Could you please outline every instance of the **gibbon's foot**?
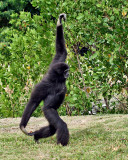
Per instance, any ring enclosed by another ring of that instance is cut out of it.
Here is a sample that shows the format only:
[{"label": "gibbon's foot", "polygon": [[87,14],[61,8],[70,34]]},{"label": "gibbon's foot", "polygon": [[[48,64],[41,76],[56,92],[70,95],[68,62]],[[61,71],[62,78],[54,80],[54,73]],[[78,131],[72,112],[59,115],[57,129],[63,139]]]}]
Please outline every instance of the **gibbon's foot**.
[{"label": "gibbon's foot", "polygon": [[34,132],[31,132],[27,134],[30,136],[34,136]]},{"label": "gibbon's foot", "polygon": [[57,22],[57,26],[60,26],[62,23],[62,18],[65,22],[66,18],[66,15],[67,14],[63,13],[59,15],[59,18]]},{"label": "gibbon's foot", "polygon": [[35,143],[39,144],[39,140],[35,139],[35,136],[34,139]]},{"label": "gibbon's foot", "polygon": [[34,139],[35,143],[39,144],[39,139],[36,139],[35,134],[35,132],[31,132],[33,133],[28,133],[29,136],[34,136]]}]

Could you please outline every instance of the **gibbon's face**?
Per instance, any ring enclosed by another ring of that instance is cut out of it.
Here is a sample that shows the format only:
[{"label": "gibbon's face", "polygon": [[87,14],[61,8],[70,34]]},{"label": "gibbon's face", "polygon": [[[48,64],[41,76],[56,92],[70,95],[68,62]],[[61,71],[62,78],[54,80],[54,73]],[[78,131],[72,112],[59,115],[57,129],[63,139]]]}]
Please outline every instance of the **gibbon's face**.
[{"label": "gibbon's face", "polygon": [[69,75],[69,66],[65,63],[61,62],[56,64],[52,67],[53,72],[57,75],[63,77],[61,78],[67,79]]},{"label": "gibbon's face", "polygon": [[69,76],[69,68],[65,70],[64,73],[64,77],[66,80]]}]

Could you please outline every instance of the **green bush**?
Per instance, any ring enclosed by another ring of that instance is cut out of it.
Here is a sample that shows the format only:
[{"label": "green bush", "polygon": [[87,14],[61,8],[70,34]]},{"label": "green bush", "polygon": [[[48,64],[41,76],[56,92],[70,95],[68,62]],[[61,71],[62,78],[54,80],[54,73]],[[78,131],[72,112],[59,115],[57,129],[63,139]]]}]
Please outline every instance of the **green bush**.
[{"label": "green bush", "polygon": [[[108,2],[104,0],[100,1],[101,0],[67,1],[52,1],[32,0],[32,6],[40,10],[40,15],[34,15],[32,16],[30,12],[20,12],[20,14],[15,13],[11,14],[10,27],[6,28],[1,28],[0,42],[0,57],[1,63],[0,68],[1,72],[0,76],[1,94],[0,116],[3,117],[13,116],[14,117],[21,116],[30,95],[32,89],[36,83],[40,81],[43,76],[46,72],[49,65],[55,52],[55,31],[57,18],[59,14],[65,12],[67,15],[67,21],[64,25],[65,38],[68,54],[67,62],[70,67],[70,76],[67,82],[67,92],[64,104],[59,110],[61,115],[80,115],[87,114],[91,107],[92,102],[96,103],[98,99],[103,98],[105,99],[109,112],[109,102],[113,96],[117,98],[120,106],[124,106],[113,112],[119,112],[128,113],[127,103],[127,92],[123,90],[127,89],[127,67],[128,63],[127,58],[127,53],[128,49],[127,45],[128,41],[127,37],[128,33],[127,26],[127,21],[128,17],[127,12],[128,4],[124,1],[116,1],[112,0]],[[78,54],[80,49],[85,46],[90,48],[85,56],[81,56]],[[36,116],[40,116],[40,107],[34,114]]]},{"label": "green bush", "polygon": [[9,23],[8,25],[10,18],[11,14],[14,13],[19,13],[19,12],[24,10],[25,11],[30,11],[32,15],[37,14],[39,14],[40,13],[38,9],[34,8],[31,3],[32,0],[17,0],[19,1],[15,0],[3,0],[5,1],[0,1],[0,27],[7,26],[9,26]]}]

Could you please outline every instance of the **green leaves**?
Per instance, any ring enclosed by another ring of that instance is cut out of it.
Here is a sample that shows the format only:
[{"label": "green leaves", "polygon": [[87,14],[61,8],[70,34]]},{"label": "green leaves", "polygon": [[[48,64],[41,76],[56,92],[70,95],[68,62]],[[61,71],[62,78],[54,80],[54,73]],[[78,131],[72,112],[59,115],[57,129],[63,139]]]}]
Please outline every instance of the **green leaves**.
[{"label": "green leaves", "polygon": [[79,14],[76,18],[78,20],[83,19],[84,18],[84,14],[80,13]]},{"label": "green leaves", "polygon": [[97,50],[90,58],[90,60],[93,60],[95,58],[99,58],[97,57],[99,53]]},{"label": "green leaves", "polygon": [[[125,104],[126,100],[125,96],[123,96],[122,91],[127,84],[126,76],[128,64],[127,59],[128,45],[128,39],[127,20],[128,14],[126,1],[115,1],[106,2],[105,0],[99,1],[94,0],[70,1],[52,1],[32,0],[31,3],[34,8],[39,10],[39,14],[34,15],[31,7],[26,8],[32,12],[18,12],[23,10],[23,6],[26,6],[27,2],[23,0],[19,2],[14,1],[10,6],[14,5],[13,10],[13,14],[12,12],[12,8],[8,8],[7,13],[3,12],[3,9],[7,9],[7,5],[4,1],[0,7],[0,16],[10,19],[10,12],[12,13],[10,22],[9,21],[9,26],[0,28],[0,62],[1,60],[0,69],[0,90],[2,94],[2,106],[0,109],[3,117],[12,116],[20,116],[28,99],[32,89],[36,83],[40,81],[43,75],[45,74],[55,52],[55,32],[58,15],[63,12],[67,14],[67,20],[64,24],[63,22],[66,46],[68,53],[67,63],[70,65],[70,76],[67,81],[67,93],[64,106],[69,106],[72,115],[83,114],[87,114],[91,106],[91,102],[97,102],[97,99],[103,99],[103,97],[110,99],[114,94],[119,95],[120,101]],[[80,56],[79,51],[82,47],[86,47],[90,49],[84,56]],[[60,107],[60,113],[64,115],[66,114],[66,107]],[[9,95],[6,89],[8,85],[12,94]],[[35,116],[39,116],[40,112],[36,111]],[[0,24],[4,25],[5,21]],[[11,1],[7,1],[9,5]],[[18,7],[17,9],[16,3]]]}]

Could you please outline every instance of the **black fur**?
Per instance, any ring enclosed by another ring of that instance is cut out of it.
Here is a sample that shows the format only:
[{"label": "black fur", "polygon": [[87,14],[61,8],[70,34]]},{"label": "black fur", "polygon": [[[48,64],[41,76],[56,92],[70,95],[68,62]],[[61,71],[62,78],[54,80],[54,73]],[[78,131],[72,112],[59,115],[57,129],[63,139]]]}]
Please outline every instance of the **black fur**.
[{"label": "black fur", "polygon": [[[68,73],[69,67],[65,62],[67,55],[64,38],[62,23],[61,25],[62,18],[65,19],[65,14],[61,14],[59,17],[57,25],[56,42],[56,54],[51,64],[47,74],[45,76],[40,83],[37,84],[32,92],[30,99],[25,109],[21,120],[20,127],[23,132],[28,135],[33,136],[36,142],[41,138],[46,138],[53,135],[57,132],[57,144],[67,145],[69,140],[69,132],[66,124],[59,116],[57,110],[59,108],[63,101],[65,97],[66,90],[66,86],[65,84],[67,76],[68,78]],[[49,126],[44,127],[32,133],[28,133],[25,129],[26,126],[32,114],[43,99],[44,103],[44,106],[42,110],[43,110],[45,116],[49,123]]]},{"label": "black fur", "polygon": [[90,48],[85,47],[81,48],[81,50],[79,52],[80,55],[83,56],[86,54],[88,54],[86,53],[90,50],[88,49]]}]

